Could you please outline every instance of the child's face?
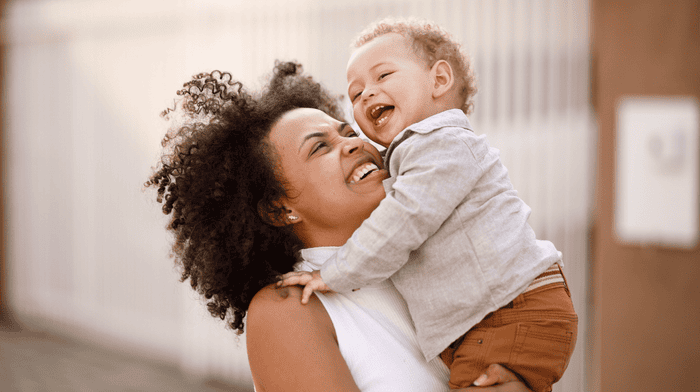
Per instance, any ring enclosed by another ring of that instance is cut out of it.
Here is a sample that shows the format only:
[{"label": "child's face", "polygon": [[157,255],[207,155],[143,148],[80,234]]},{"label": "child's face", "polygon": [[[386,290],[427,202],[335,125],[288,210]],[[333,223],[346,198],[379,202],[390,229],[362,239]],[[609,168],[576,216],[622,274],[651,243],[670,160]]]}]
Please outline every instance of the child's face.
[{"label": "child's face", "polygon": [[431,70],[424,61],[413,52],[408,39],[396,33],[390,33],[375,38],[354,51],[349,61],[347,69],[348,92],[353,108],[354,118],[364,133],[372,140],[386,147],[403,129],[436,113],[432,92],[434,85]]}]

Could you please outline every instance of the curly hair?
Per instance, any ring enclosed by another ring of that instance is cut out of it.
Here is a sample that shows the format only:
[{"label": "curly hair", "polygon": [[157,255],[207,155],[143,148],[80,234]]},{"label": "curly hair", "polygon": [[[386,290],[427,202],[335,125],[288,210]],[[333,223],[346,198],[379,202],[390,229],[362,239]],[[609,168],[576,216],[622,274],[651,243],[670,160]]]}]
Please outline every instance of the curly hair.
[{"label": "curly hair", "polygon": [[370,24],[356,38],[352,44],[351,48],[358,48],[376,38],[388,33],[397,33],[411,40],[414,52],[426,62],[428,67],[432,67],[438,60],[446,60],[455,72],[459,95],[462,102],[461,108],[465,114],[470,114],[473,109],[473,98],[477,91],[476,81],[467,56],[463,52],[459,43],[454,40],[452,36],[435,23],[415,18],[404,19],[389,17]]},{"label": "curly hair", "polygon": [[161,115],[176,123],[169,129],[162,142],[164,150],[157,167],[145,185],[157,189],[157,199],[166,215],[172,214],[167,228],[173,235],[172,255],[181,271],[181,282],[189,278],[192,288],[205,297],[210,315],[226,320],[228,325],[239,333],[244,331],[244,318],[253,296],[263,287],[275,281],[277,276],[292,270],[303,244],[289,226],[277,227],[269,222],[284,216],[286,212],[276,201],[287,195],[283,174],[276,163],[276,153],[268,138],[272,126],[284,113],[296,108],[316,108],[339,120],[344,117],[336,99],[311,78],[303,75],[300,63],[276,62],[272,75],[266,86],[257,94],[249,94],[241,83],[232,79],[231,74],[217,71],[195,75],[177,94],[182,97],[173,108],[165,110]]}]

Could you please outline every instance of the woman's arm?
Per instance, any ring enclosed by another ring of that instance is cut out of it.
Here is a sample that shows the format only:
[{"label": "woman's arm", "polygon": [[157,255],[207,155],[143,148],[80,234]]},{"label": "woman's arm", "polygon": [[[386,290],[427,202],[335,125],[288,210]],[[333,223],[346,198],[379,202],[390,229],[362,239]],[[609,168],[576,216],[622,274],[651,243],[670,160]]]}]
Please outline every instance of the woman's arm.
[{"label": "woman's arm", "polygon": [[302,290],[298,287],[288,287],[277,289],[272,284],[262,289],[253,299],[248,311],[246,328],[248,357],[257,392],[301,391],[316,392],[338,391],[343,392],[360,392],[340,352],[332,322],[325,309],[316,296],[312,296],[307,305],[302,305],[300,301]]}]

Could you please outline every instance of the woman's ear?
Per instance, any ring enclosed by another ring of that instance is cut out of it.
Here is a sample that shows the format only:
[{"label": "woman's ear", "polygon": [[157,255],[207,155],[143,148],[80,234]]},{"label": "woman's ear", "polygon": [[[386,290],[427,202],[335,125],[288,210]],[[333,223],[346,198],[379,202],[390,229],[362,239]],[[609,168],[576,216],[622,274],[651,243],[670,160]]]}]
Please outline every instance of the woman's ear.
[{"label": "woman's ear", "polygon": [[433,76],[434,82],[433,98],[440,98],[451,91],[454,84],[454,76],[453,71],[449,63],[444,60],[438,60],[431,69],[431,72]]},{"label": "woman's ear", "polygon": [[[291,209],[287,207],[282,203],[276,201],[273,206],[262,200],[260,200],[257,205],[258,213],[263,221],[273,226],[280,227],[301,222],[302,218]],[[281,216],[280,217],[279,213],[281,208],[287,213]]]},{"label": "woman's ear", "polygon": [[287,208],[286,220],[286,224],[296,224],[301,222],[303,218],[292,209]]}]

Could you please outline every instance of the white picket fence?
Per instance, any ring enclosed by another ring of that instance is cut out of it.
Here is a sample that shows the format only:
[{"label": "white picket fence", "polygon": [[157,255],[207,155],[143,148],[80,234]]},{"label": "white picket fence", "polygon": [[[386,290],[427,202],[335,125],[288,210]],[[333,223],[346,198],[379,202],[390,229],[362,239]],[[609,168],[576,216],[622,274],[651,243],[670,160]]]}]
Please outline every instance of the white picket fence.
[{"label": "white picket fence", "polygon": [[564,378],[555,391],[584,391],[587,349],[587,234],[591,200],[594,135],[589,103],[589,13],[587,0],[521,0],[291,1],[80,0],[11,2],[2,21],[6,49],[5,80],[6,227],[9,301],[18,314],[80,337],[174,363],[193,375],[217,377],[250,386],[244,341],[208,315],[187,284],[181,284],[168,256],[169,238],[164,229],[166,222],[151,192],[141,188],[158,156],[164,124],[157,114],[172,103],[175,91],[195,72],[224,69],[250,85],[257,85],[276,59],[295,59],[304,64],[306,70],[339,95],[345,91],[345,70],[351,38],[366,24],[384,15],[415,16],[433,19],[460,39],[472,58],[480,85],[472,122],[500,151],[516,188],[533,210],[531,223],[540,238],[551,240],[565,254],[565,270],[581,320],[577,348]]}]

